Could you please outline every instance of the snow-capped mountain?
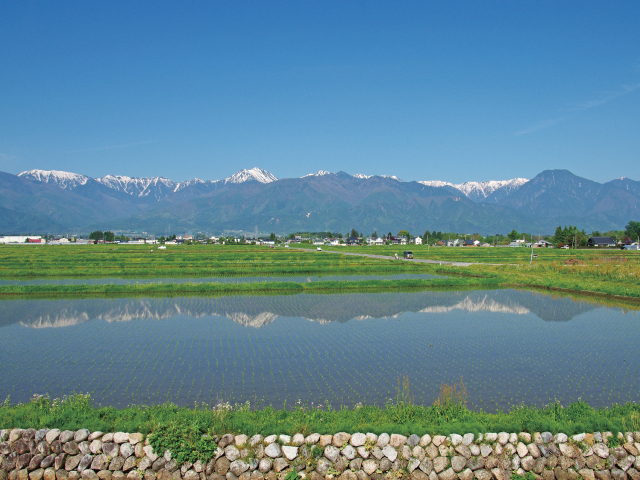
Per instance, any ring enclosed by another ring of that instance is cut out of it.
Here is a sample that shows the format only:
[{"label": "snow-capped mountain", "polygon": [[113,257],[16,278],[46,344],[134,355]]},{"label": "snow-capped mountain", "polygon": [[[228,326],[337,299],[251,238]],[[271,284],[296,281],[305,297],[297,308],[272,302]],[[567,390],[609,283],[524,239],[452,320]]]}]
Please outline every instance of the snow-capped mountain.
[{"label": "snow-capped mountain", "polygon": [[174,191],[178,184],[164,177],[158,177],[144,178],[115,175],[106,175],[108,176],[94,179],[98,182],[105,186],[117,191],[140,197],[147,196],[152,192],[159,190]]},{"label": "snow-capped mountain", "polygon": [[476,202],[490,202],[495,203],[519,188],[526,183],[529,179],[521,178],[515,178],[510,180],[491,181],[479,182],[466,182],[459,184],[454,184],[447,182],[435,180],[433,181],[423,181],[417,182],[424,185],[434,187],[451,187],[457,189],[470,199]]},{"label": "snow-capped mountain", "polygon": [[243,169],[239,171],[233,175],[225,179],[224,182],[225,184],[230,183],[243,183],[249,181],[256,181],[260,183],[269,183],[279,180],[274,175],[267,171],[259,168],[255,167],[251,169]]},{"label": "snow-capped mountain", "polygon": [[515,178],[510,180],[478,182],[467,182],[453,186],[467,195],[466,196],[475,201],[480,201],[495,196],[496,192],[500,191],[503,193],[500,197],[505,196],[517,189],[528,181],[528,179],[522,178]]},{"label": "snow-capped mountain", "polygon": [[78,186],[85,185],[91,178],[80,174],[61,171],[51,170],[50,171],[34,169],[17,174],[19,177],[30,178],[42,182],[56,185],[62,188],[70,190]]},{"label": "snow-capped mountain", "polygon": [[313,176],[317,177],[335,174],[332,172],[322,170],[319,171],[315,173],[311,173],[306,175],[300,178],[304,178]]}]

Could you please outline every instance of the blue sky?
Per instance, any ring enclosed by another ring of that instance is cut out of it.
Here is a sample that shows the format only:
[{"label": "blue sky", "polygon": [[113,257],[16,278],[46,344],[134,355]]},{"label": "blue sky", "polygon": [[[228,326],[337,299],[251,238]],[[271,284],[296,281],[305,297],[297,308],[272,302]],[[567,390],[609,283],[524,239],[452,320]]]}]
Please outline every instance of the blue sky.
[{"label": "blue sky", "polygon": [[223,178],[242,168],[259,166],[280,177],[295,177],[319,170],[396,175],[405,180],[441,180],[457,182],[534,176],[545,169],[563,168],[600,183],[623,175],[640,181],[640,2],[512,2],[367,2],[359,1],[285,2],[57,2],[5,1],[0,20],[0,170],[12,173],[34,168],[72,171],[96,177],[108,174],[169,177],[174,180]]}]

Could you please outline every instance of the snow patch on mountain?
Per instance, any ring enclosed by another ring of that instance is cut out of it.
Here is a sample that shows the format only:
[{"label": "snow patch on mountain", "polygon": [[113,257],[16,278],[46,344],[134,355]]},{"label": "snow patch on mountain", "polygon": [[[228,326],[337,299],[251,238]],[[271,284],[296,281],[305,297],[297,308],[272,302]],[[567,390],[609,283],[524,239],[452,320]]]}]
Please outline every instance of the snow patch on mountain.
[{"label": "snow patch on mountain", "polygon": [[316,176],[316,177],[334,174],[335,173],[327,171],[321,170],[318,171],[318,172],[305,175],[302,177],[301,178],[311,177],[312,176]]},{"label": "snow patch on mountain", "polygon": [[359,173],[352,176],[355,178],[362,179],[368,179],[372,177],[372,175],[367,175]]},{"label": "snow patch on mountain", "polygon": [[274,175],[267,171],[257,167],[250,169],[243,169],[239,171],[233,175],[225,179],[223,183],[243,183],[249,181],[256,181],[262,183],[269,183],[279,180]]},{"label": "snow patch on mountain", "polygon": [[117,175],[106,175],[108,176],[94,179],[98,182],[107,187],[117,191],[141,197],[149,195],[152,190],[165,189],[173,191],[177,184],[171,180],[164,177],[156,177],[146,178],[132,177]]},{"label": "snow patch on mountain", "polygon": [[522,178],[515,178],[510,180],[478,182],[467,182],[453,186],[468,196],[487,197],[497,190],[504,189],[507,191],[511,191],[518,188],[528,181],[528,179]]},{"label": "snow patch on mountain", "polygon": [[395,180],[399,182],[403,182],[403,180],[399,179],[397,176],[393,175],[392,176],[386,175],[380,175],[381,178],[387,178]]},{"label": "snow patch on mountain", "polygon": [[89,177],[79,174],[69,172],[52,170],[49,171],[45,170],[32,169],[34,170],[25,171],[18,174],[19,177],[30,178],[42,182],[56,185],[61,188],[70,190],[78,186],[86,184],[90,179]]},{"label": "snow patch on mountain", "polygon": [[428,186],[433,187],[444,187],[446,186],[455,187],[452,183],[436,180],[432,181],[419,181],[418,183]]}]

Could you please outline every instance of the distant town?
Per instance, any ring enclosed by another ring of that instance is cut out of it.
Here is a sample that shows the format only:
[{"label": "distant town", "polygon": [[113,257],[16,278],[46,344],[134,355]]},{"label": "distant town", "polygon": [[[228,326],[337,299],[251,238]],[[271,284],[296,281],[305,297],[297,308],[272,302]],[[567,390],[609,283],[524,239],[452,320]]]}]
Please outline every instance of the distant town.
[{"label": "distant town", "polygon": [[427,245],[435,247],[491,248],[496,247],[563,248],[597,247],[620,248],[631,250],[640,250],[640,222],[630,221],[624,231],[593,232],[589,234],[573,226],[558,227],[553,235],[535,235],[514,230],[505,235],[497,234],[484,237],[477,233],[469,234],[462,234],[454,232],[427,231],[422,235],[412,235],[406,230],[401,230],[397,233],[380,234],[376,231],[368,236],[354,229],[344,234],[333,232],[298,232],[280,236],[273,233],[267,236],[229,235],[212,236],[201,233],[195,234],[170,235],[158,237],[144,233],[136,234],[115,233],[111,231],[94,231],[87,235],[10,235],[0,236],[0,244],[29,245],[82,245],[103,244],[158,245],[162,246],[203,244],[212,245],[249,245],[286,246],[298,244],[310,244],[314,246],[374,246],[397,245]]}]

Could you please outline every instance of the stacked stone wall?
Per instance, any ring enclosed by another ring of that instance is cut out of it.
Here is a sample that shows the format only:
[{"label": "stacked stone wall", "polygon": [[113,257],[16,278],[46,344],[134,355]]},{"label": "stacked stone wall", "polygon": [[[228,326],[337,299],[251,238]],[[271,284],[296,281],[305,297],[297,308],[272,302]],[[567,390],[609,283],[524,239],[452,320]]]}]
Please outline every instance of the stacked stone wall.
[{"label": "stacked stone wall", "polygon": [[609,433],[591,433],[568,436],[562,433],[487,433],[482,435],[412,436],[364,433],[327,435],[313,434],[254,436],[228,434],[214,439],[218,446],[213,458],[206,462],[177,464],[170,451],[156,452],[141,433],[114,433],[92,432],[86,429],[74,431],[61,431],[57,429],[13,429],[0,431],[0,480],[275,480],[287,477],[292,478],[354,480],[387,480],[405,478],[413,480],[508,480],[512,478],[534,480],[640,480],[640,432],[621,433],[615,438]]}]

